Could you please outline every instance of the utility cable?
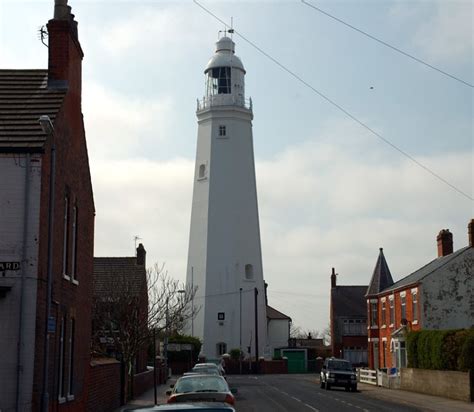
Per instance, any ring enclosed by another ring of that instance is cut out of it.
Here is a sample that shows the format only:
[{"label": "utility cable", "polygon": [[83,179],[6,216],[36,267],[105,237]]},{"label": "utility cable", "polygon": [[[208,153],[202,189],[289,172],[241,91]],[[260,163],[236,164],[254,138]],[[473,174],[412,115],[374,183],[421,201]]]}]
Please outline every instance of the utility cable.
[{"label": "utility cable", "polygon": [[[341,111],[354,121],[377,137],[430,174],[468,199],[474,202],[474,198],[455,186],[438,174],[427,167],[405,151],[394,144],[353,115],[347,110],[314,87],[284,65],[236,30],[232,28],[233,32],[278,66],[329,103]],[[231,28],[227,23],[202,5],[197,0],[193,0],[194,3],[225,26]]]},{"label": "utility cable", "polygon": [[446,76],[472,88],[474,88],[474,85],[467,82],[436,67],[394,46],[346,22],[334,16],[312,4],[304,0],[301,0],[302,3],[311,8],[325,15],[342,24],[379,43],[409,58],[434,70]]}]

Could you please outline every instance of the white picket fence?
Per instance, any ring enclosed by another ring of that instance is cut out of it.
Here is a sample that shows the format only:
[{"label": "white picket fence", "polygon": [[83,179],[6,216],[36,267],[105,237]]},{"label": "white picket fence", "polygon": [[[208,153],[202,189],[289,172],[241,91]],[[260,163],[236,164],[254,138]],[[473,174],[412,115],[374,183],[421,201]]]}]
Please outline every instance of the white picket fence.
[{"label": "white picket fence", "polygon": [[359,369],[357,370],[358,374],[358,381],[362,383],[372,384],[373,385],[377,385],[379,381],[378,378],[378,374],[376,370],[364,369]]}]

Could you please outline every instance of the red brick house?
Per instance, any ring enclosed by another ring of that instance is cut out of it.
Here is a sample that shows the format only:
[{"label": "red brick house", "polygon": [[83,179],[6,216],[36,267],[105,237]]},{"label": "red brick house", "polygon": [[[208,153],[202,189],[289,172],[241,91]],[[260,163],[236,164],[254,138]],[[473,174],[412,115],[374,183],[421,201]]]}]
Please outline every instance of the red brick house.
[{"label": "red brick house", "polygon": [[[153,382],[153,372],[147,369],[149,340],[148,317],[148,291],[146,261],[146,252],[144,246],[140,243],[137,249],[135,257],[94,257],[94,264],[92,344],[95,356],[107,356],[122,360],[126,358],[125,354],[121,352],[120,343],[124,335],[119,332],[119,330],[130,332],[127,336],[131,338],[129,342],[141,341],[137,354],[131,360],[132,372],[131,381],[122,387],[121,401],[139,395],[152,386]],[[102,390],[112,389],[116,385],[120,386],[120,382],[107,382]],[[122,369],[122,380],[126,379],[125,368]],[[109,325],[114,323],[116,331]]]},{"label": "red brick house", "polygon": [[56,1],[53,18],[48,23],[49,41],[48,70],[0,70],[0,222],[2,230],[0,245],[0,320],[3,329],[0,338],[0,383],[1,387],[0,406],[1,411],[28,410],[83,411],[86,399],[89,362],[94,225],[95,210],[81,106],[81,68],[83,53],[78,39],[77,24],[65,1]]},{"label": "red brick house", "polygon": [[331,346],[333,356],[340,358],[346,359],[357,365],[367,365],[367,316],[365,300],[365,294],[367,290],[367,286],[349,286],[337,285],[337,275],[332,267],[331,281],[330,312]]},{"label": "red brick house", "polygon": [[374,272],[366,296],[369,325],[369,365],[370,369],[385,368],[397,368],[406,367],[407,359],[405,338],[408,330],[435,329],[470,328],[474,327],[474,249],[473,245],[474,219],[468,225],[469,245],[453,252],[453,237],[448,229],[441,230],[437,237],[438,257],[397,282],[393,281],[381,248]]}]

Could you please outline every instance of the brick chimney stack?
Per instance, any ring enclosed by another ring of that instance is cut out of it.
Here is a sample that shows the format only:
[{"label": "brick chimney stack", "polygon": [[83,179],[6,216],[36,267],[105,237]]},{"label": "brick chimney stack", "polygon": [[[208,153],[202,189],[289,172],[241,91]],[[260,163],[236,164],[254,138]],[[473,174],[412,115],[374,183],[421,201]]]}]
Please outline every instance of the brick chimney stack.
[{"label": "brick chimney stack", "polygon": [[474,247],[474,219],[471,219],[471,220],[468,225],[468,233],[469,245],[470,247]]},{"label": "brick chimney stack", "polygon": [[55,0],[54,17],[47,24],[49,44],[48,53],[48,87],[53,88],[68,89],[72,94],[80,99],[81,95],[81,80],[82,60],[84,55],[79,42],[78,35],[77,23],[71,13],[71,7],[67,5],[67,0]]},{"label": "brick chimney stack", "polygon": [[450,229],[444,229],[439,232],[439,233],[437,237],[438,257],[441,257],[446,256],[452,253],[453,253],[453,238],[452,233],[448,230]]},{"label": "brick chimney stack", "polygon": [[331,288],[335,288],[336,286],[336,278],[337,274],[335,272],[335,268],[332,268],[331,281]]},{"label": "brick chimney stack", "polygon": [[146,251],[142,243],[140,243],[136,251],[137,252],[136,259],[137,265],[144,266],[146,265]]}]

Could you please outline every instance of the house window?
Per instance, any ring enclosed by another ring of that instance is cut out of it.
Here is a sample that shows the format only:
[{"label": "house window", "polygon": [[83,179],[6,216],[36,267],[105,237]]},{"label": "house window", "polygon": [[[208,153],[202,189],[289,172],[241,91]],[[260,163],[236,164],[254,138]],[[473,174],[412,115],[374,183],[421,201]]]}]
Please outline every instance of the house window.
[{"label": "house window", "polygon": [[66,331],[66,318],[65,316],[61,318],[59,341],[59,359],[58,382],[58,397],[60,401],[65,401],[65,387],[64,383],[65,367],[65,363],[66,341],[65,337]]},{"label": "house window", "polygon": [[413,321],[418,321],[418,304],[417,291],[413,291],[412,294],[412,305],[413,317]]},{"label": "house window", "polygon": [[378,369],[379,367],[379,344],[378,342],[374,342],[373,345],[373,351],[374,365],[374,369]]},{"label": "house window", "polygon": [[75,330],[75,320],[71,317],[70,324],[70,329],[69,342],[68,346],[69,351],[68,356],[69,354],[68,383],[68,398],[71,399],[73,395],[74,365],[74,354],[75,346],[74,348]]},{"label": "house window", "polygon": [[371,326],[377,326],[378,321],[377,304],[376,302],[371,302],[370,306],[371,308]]},{"label": "house window", "polygon": [[218,320],[222,321],[225,320],[225,313],[223,312],[218,312]]},{"label": "house window", "polygon": [[386,361],[387,345],[387,341],[383,341],[382,344],[382,367],[385,368],[386,368]]},{"label": "house window", "polygon": [[199,179],[203,179],[205,177],[206,173],[206,166],[205,164],[201,164],[199,167],[199,171],[198,176]]},{"label": "house window", "polygon": [[75,205],[73,209],[72,224],[72,246],[71,269],[71,277],[73,281],[77,281],[77,275],[76,271],[77,267],[77,223],[78,212],[77,205]]},{"label": "house window", "polygon": [[254,275],[253,270],[253,266],[250,264],[246,264],[245,267],[245,277],[248,281],[249,280],[253,279]]},{"label": "house window", "polygon": [[217,355],[220,356],[226,353],[227,351],[227,347],[226,343],[222,342],[218,342],[220,343],[217,343]]},{"label": "house window", "polygon": [[68,258],[69,236],[69,200],[68,196],[65,197],[64,210],[64,223],[63,246],[63,275],[67,276],[68,274]]},{"label": "house window", "polygon": [[384,301],[380,304],[382,305],[381,319],[382,325],[386,325],[386,301]]},{"label": "house window", "polygon": [[393,297],[390,297],[389,301],[390,309],[390,325],[394,325],[395,323],[395,314],[394,305],[394,301]]},{"label": "house window", "polygon": [[406,319],[406,295],[404,294],[400,294],[401,306],[401,319]]},{"label": "house window", "polygon": [[220,125],[219,128],[219,137],[225,137],[226,135],[226,126],[224,125]]}]

